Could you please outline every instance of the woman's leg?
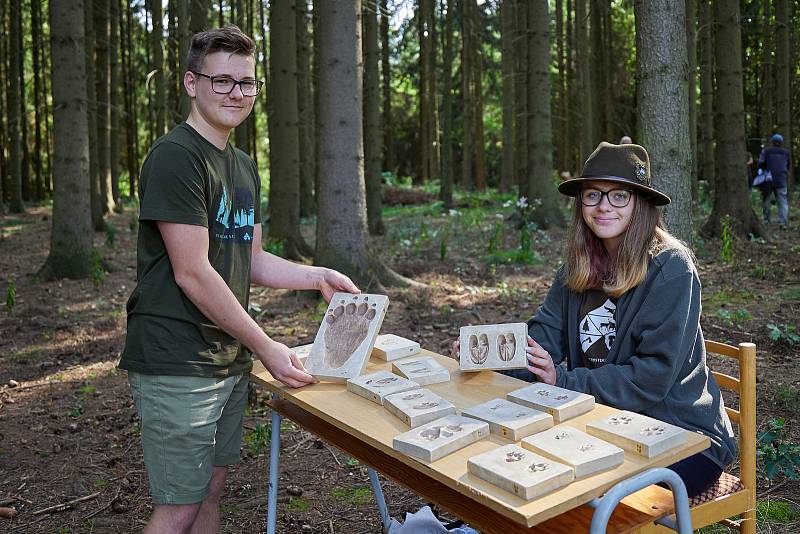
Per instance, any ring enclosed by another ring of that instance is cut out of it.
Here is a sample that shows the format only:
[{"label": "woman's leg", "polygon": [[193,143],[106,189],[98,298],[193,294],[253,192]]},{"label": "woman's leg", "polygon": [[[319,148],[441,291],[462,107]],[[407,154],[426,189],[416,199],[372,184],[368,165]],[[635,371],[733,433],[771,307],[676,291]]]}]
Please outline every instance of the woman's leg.
[{"label": "woman's leg", "polygon": [[723,470],[717,464],[707,457],[699,453],[671,465],[669,468],[678,474],[685,484],[689,498],[696,496],[711,487],[719,478]]}]

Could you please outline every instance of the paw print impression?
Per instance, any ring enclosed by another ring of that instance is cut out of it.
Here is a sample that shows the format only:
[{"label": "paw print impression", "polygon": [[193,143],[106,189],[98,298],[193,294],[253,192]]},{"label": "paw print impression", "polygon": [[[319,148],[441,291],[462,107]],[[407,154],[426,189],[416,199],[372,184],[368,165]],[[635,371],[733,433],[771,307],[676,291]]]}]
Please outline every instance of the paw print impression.
[{"label": "paw print impression", "polygon": [[534,463],[530,465],[527,469],[532,472],[539,472],[547,470],[549,468],[549,464],[547,463],[544,462],[540,463]]},{"label": "paw print impression", "polygon": [[324,337],[325,349],[324,363],[331,368],[340,368],[345,364],[367,336],[370,326],[377,313],[376,304],[368,302],[369,297],[354,294],[349,300],[342,299],[335,308],[326,315],[327,328]]},{"label": "paw print impression", "polygon": [[424,402],[416,404],[411,407],[416,410],[420,410],[433,408],[438,406],[440,404],[437,402]]},{"label": "paw print impression", "polygon": [[434,441],[440,437],[442,433],[442,426],[434,426],[424,430],[419,434],[422,439],[426,441]]},{"label": "paw print impression", "polygon": [[374,380],[366,380],[366,384],[377,388],[386,386],[392,384],[398,380],[398,377],[387,377],[382,379]]},{"label": "paw print impression", "polygon": [[517,451],[511,451],[506,454],[505,461],[511,463],[509,462],[514,462],[521,461],[525,457],[524,453]]},{"label": "paw print impression", "polygon": [[593,449],[595,445],[588,443],[587,444],[583,444],[578,447],[579,452],[586,452]]},{"label": "paw print impression", "polygon": [[501,360],[505,362],[511,361],[513,359],[516,349],[516,339],[513,333],[500,334],[497,339],[498,349],[498,353]]},{"label": "paw print impression", "polygon": [[425,395],[422,393],[412,393],[402,397],[403,400],[413,400],[418,399],[423,397]]},{"label": "paw print impression", "polygon": [[626,425],[632,423],[632,418],[628,416],[612,416],[606,421],[612,425]]},{"label": "paw print impression", "polygon": [[641,430],[640,434],[644,436],[657,436],[662,434],[665,432],[665,428],[660,426],[648,426]]},{"label": "paw print impression", "polygon": [[567,432],[563,432],[563,431],[559,433],[555,435],[554,434],[554,439],[559,440],[564,439],[566,439],[570,436],[569,435]]},{"label": "paw print impression", "polygon": [[470,335],[469,340],[469,352],[472,362],[477,365],[483,365],[486,361],[488,356],[489,348],[488,338],[486,334],[481,334],[478,336],[474,335]]},{"label": "paw print impression", "polygon": [[544,397],[548,397],[550,396],[550,392],[546,390],[537,390],[537,394]]},{"label": "paw print impression", "polygon": [[562,394],[555,397],[555,400],[560,401],[565,401],[569,399],[569,396],[564,394]]}]

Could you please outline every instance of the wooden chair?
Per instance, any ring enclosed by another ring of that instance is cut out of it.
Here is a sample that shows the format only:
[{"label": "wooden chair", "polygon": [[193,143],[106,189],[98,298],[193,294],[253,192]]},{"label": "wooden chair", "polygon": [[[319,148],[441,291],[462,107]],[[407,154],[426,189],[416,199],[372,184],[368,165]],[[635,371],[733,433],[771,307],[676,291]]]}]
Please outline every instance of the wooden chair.
[{"label": "wooden chair", "polygon": [[[711,524],[719,523],[739,531],[743,534],[756,534],[755,516],[756,468],[756,346],[752,343],[740,343],[737,347],[713,341],[705,341],[706,351],[738,360],[739,378],[711,370],[721,389],[737,392],[739,399],[739,410],[725,407],[732,424],[738,425],[739,467],[739,479],[724,472],[719,482],[728,488],[707,496],[705,500],[696,498],[690,502],[693,528],[697,529]],[[653,505],[672,506],[672,495],[669,490],[656,486],[650,486],[620,501],[634,506],[646,503]],[[673,532],[661,525],[650,525],[636,531],[641,534]],[[740,519],[732,521],[728,518],[739,514]]]}]

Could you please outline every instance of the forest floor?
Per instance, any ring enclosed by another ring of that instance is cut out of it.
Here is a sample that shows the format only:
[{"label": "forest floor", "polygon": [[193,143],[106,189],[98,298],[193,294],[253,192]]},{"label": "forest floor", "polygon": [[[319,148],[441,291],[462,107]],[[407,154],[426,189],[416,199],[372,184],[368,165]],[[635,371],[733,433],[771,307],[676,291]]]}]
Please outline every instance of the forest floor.
[{"label": "forest floor", "polygon": [[[10,284],[15,285],[15,301],[0,312],[0,505],[18,510],[15,519],[0,519],[0,532],[140,532],[151,511],[135,412],[124,372],[115,369],[125,338],[125,304],[135,281],[136,207],[108,217],[108,230],[95,234],[95,246],[111,273],[98,268],[92,279],[42,282],[34,275],[48,254],[51,219],[50,207],[31,207],[26,214],[0,216],[0,289],[7,294]],[[514,225],[515,208],[509,199],[487,194],[445,215],[433,204],[386,207],[385,214],[389,235],[374,241],[388,264],[404,275],[423,283],[423,288],[389,290],[390,306],[382,330],[418,340],[426,349],[447,352],[461,325],[526,320],[542,301],[559,260],[562,230],[532,230],[529,248]],[[758,347],[758,427],[763,432],[771,419],[786,419],[784,443],[800,443],[800,368],[796,361],[800,342],[800,221],[796,202],[789,230],[770,227],[772,240],[695,241],[703,290],[703,326],[706,338],[732,343],[754,341]],[[287,422],[283,430],[277,531],[289,533],[378,533],[381,527],[364,465]],[[257,390],[246,416],[242,463],[231,470],[222,500],[221,531],[228,533],[261,533],[266,513],[269,414],[264,390]],[[268,334],[291,347],[312,341],[325,307],[287,291],[253,289],[258,320]],[[800,532],[799,483],[778,475],[769,480],[761,460],[758,481],[760,532]],[[396,484],[383,480],[390,514],[397,519],[425,504],[419,497]],[[306,223],[302,230],[310,239],[314,224]],[[720,360],[710,357],[711,366],[721,367]]]}]

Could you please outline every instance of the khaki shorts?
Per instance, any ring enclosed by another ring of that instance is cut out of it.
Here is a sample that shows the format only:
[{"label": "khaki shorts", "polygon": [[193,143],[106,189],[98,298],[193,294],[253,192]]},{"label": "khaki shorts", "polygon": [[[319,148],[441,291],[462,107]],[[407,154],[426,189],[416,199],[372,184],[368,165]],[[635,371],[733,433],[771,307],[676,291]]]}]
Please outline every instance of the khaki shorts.
[{"label": "khaki shorts", "polygon": [[129,382],[140,419],[144,459],[149,478],[151,495],[155,504],[191,504],[201,502],[208,496],[213,467],[239,463],[244,409],[246,404],[248,377],[244,375],[222,378],[152,375],[129,372]]}]

